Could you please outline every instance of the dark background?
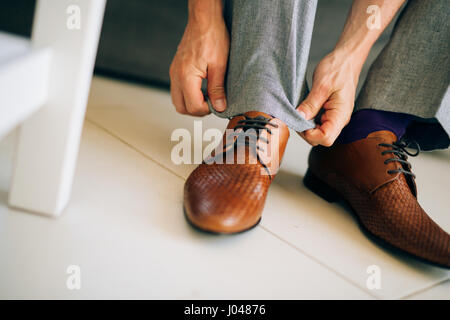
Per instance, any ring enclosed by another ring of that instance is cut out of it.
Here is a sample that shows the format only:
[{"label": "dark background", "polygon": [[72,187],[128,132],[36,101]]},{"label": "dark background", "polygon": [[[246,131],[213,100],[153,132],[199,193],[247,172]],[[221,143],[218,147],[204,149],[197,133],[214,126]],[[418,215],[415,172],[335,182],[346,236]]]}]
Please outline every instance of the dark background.
[{"label": "dark background", "polygon": [[[105,13],[95,70],[96,74],[103,74],[164,87],[169,87],[169,77],[168,70],[187,21],[187,0],[108,0]],[[323,56],[332,50],[339,36],[352,0],[319,0],[310,55],[310,64],[308,75],[309,81],[314,67]],[[35,0],[1,0],[0,5],[0,31],[6,31],[28,37],[30,36],[35,5]],[[385,32],[374,47],[363,71],[362,79],[364,78],[369,65],[377,55],[387,41],[392,28],[392,24]]]}]

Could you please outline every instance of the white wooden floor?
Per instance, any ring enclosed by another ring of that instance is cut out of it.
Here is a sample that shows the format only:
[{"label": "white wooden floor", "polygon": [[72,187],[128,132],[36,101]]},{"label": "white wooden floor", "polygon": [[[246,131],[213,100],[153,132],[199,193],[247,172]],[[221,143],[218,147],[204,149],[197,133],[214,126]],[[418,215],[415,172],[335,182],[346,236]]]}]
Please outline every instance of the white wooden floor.
[{"label": "white wooden floor", "polygon": [[[176,144],[169,140],[175,128],[186,128],[192,132],[194,118],[178,115],[171,106],[169,92],[98,77],[93,81],[71,201],[60,218],[52,219],[7,208],[6,202],[12,168],[12,157],[16,135],[12,133],[0,143],[0,298],[70,298],[245,299],[370,299],[425,298],[450,299],[450,272],[381,249],[363,235],[351,215],[337,205],[328,204],[307,190],[301,183],[309,147],[297,135],[292,134],[281,171],[272,185],[261,224],[249,232],[234,236],[211,236],[193,230],[184,219],[182,209],[183,182],[196,165],[174,165],[170,159],[171,148]],[[450,232],[450,153],[440,152],[411,159],[419,186],[419,200],[432,217],[446,230]],[[68,265],[78,265],[81,269],[81,290],[69,290],[66,285]],[[367,266],[378,265],[381,271],[381,289],[367,289]],[[203,119],[203,128],[224,128],[227,121],[210,116]]]}]

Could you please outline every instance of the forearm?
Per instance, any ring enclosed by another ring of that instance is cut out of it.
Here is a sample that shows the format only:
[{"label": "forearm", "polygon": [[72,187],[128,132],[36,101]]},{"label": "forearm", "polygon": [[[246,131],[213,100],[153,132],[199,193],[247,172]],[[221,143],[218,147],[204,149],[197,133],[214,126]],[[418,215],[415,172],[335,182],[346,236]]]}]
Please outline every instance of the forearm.
[{"label": "forearm", "polygon": [[[354,0],[345,24],[344,29],[336,45],[334,50],[354,59],[356,69],[361,69],[368,55],[371,48],[386,27],[391,21],[404,2],[406,0]],[[368,11],[370,5],[374,10]],[[375,22],[380,22],[379,25]]]}]

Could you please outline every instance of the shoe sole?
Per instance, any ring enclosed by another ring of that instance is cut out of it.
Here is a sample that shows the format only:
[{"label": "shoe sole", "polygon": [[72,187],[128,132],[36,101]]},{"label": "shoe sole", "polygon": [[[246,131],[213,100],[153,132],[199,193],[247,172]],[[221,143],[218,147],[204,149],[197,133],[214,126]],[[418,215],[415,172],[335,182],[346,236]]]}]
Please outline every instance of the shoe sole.
[{"label": "shoe sole", "polygon": [[440,264],[415,255],[402,249],[397,247],[374,234],[363,224],[359,216],[346,199],[336,190],[318,178],[308,169],[306,174],[303,180],[303,184],[311,191],[330,203],[338,202],[342,202],[348,207],[350,212],[357,222],[361,230],[367,237],[380,246],[394,253],[404,255],[441,268],[450,269],[450,266]]},{"label": "shoe sole", "polygon": [[253,225],[246,229],[234,232],[222,232],[214,231],[202,228],[193,223],[188,217],[186,211],[185,207],[183,205],[183,210],[184,216],[189,225],[194,229],[203,233],[206,233],[212,235],[234,235],[242,233],[250,230],[254,228],[260,223],[261,219],[261,218]]}]

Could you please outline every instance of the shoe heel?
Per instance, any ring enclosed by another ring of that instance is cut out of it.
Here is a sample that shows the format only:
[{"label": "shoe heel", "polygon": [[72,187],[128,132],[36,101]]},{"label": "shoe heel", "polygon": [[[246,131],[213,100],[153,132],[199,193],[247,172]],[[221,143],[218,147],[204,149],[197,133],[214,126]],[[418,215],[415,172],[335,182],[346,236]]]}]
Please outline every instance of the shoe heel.
[{"label": "shoe heel", "polygon": [[305,176],[303,180],[304,185],[313,192],[327,201],[331,203],[339,201],[341,197],[340,196],[337,191],[329,186],[318,178],[308,169]]}]

